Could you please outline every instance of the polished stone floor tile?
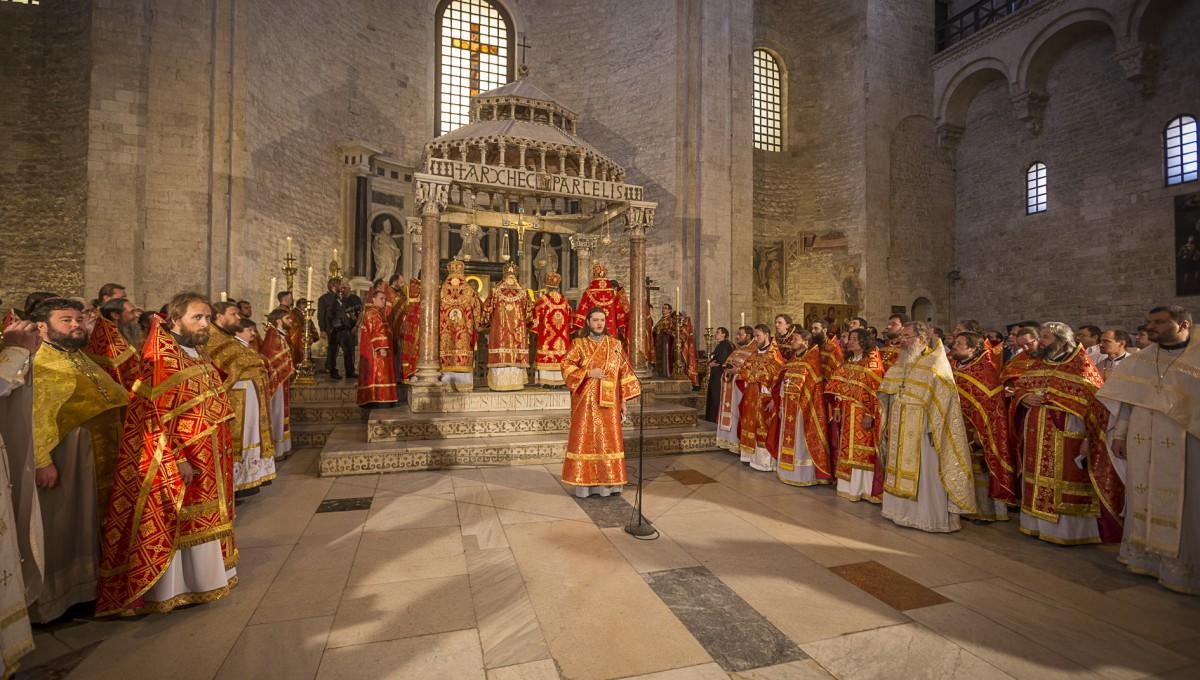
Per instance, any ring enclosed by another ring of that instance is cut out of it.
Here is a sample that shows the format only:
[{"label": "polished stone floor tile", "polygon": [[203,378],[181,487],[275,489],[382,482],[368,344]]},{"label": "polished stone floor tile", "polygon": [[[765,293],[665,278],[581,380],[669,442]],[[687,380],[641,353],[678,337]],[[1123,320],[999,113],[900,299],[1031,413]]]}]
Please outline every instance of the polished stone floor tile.
[{"label": "polished stone floor tile", "polygon": [[487,675],[487,680],[559,680],[560,676],[552,659],[545,660],[519,664],[488,670]]},{"label": "polished stone floor tile", "polygon": [[693,567],[644,574],[644,578],[724,671],[738,671],[796,661],[807,658],[800,648],[705,567]]},{"label": "polished stone floor tile", "polygon": [[832,567],[831,571],[851,583],[857,586],[895,609],[902,611],[950,602],[946,597],[876,562],[869,561],[842,565]]},{"label": "polished stone floor tile", "polygon": [[62,680],[81,664],[97,649],[101,642],[95,642],[78,649],[62,648],[54,646],[46,646],[46,640],[37,641],[38,649],[19,660],[18,675],[19,680]]},{"label": "polished stone floor tile", "polygon": [[626,532],[623,527],[603,528],[602,531],[636,571],[640,574],[701,565],[694,557],[685,551],[671,537],[660,534],[655,538],[648,539],[636,537]]},{"label": "polished stone floor tile", "polygon": [[347,588],[338,609],[328,642],[328,647],[341,647],[474,628],[476,624],[467,575],[463,575]]},{"label": "polished stone floor tile", "polygon": [[699,665],[679,668],[625,678],[624,680],[728,680],[729,676],[716,662]]},{"label": "polished stone floor tile", "polygon": [[778,665],[748,670],[729,674],[732,680],[831,680],[833,677],[815,661],[810,659]]},{"label": "polished stone floor tile", "polygon": [[349,576],[348,586],[359,586],[467,574],[467,569],[463,551],[462,538],[457,527],[452,526],[363,533]]},{"label": "polished stone floor tile", "polygon": [[346,498],[329,499],[322,501],[316,512],[319,513],[340,512],[358,510],[368,510],[372,507],[373,497],[350,497]]},{"label": "polished stone floor tile", "polygon": [[463,544],[467,550],[509,547],[503,529],[503,525],[494,506],[488,489],[483,485],[454,488],[453,492],[457,504]]},{"label": "polished stone floor tile", "polygon": [[598,496],[590,496],[586,498],[571,497],[599,528],[625,527],[631,520],[636,519],[633,508],[623,494],[604,497]]},{"label": "polished stone floor tile", "polygon": [[716,480],[696,470],[689,469],[668,470],[664,474],[682,484],[690,486],[695,485],[716,483]]},{"label": "polished stone floor tile", "polygon": [[316,676],[316,680],[410,680],[415,679],[486,680],[478,638],[474,630],[461,630],[452,632],[326,649]]},{"label": "polished stone floor tile", "polygon": [[253,678],[257,680],[287,680],[315,677],[320,663],[333,616],[317,617],[246,626],[218,672],[218,678]]},{"label": "polished stone floor tile", "polygon": [[383,497],[376,500],[371,509],[364,530],[370,532],[433,527],[458,526],[459,518],[456,504],[453,496],[443,497],[408,495],[392,497]]},{"label": "polished stone floor tile", "polygon": [[916,680],[941,680],[945,678],[970,678],[974,680],[998,680],[1012,677],[962,648],[914,622],[855,633],[848,635],[816,641],[802,645],[805,651],[824,668],[840,680],[851,680],[885,678],[900,678]]},{"label": "polished stone floor tile", "polygon": [[494,668],[548,659],[550,654],[519,569],[510,550],[505,548],[468,551],[467,556],[471,591],[486,668]]},{"label": "polished stone floor tile", "polygon": [[275,579],[250,620],[250,625],[260,624],[333,615],[338,610],[349,570],[345,568],[308,571],[292,571]]}]

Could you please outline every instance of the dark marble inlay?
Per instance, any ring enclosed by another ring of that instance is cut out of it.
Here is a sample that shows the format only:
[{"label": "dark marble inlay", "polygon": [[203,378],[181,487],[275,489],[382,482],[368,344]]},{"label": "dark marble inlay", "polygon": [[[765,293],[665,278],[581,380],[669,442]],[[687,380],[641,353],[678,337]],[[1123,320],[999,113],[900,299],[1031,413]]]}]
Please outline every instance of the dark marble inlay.
[{"label": "dark marble inlay", "polygon": [[62,680],[66,678],[89,656],[94,652],[103,641],[99,641],[76,650],[69,652],[37,666],[27,667],[21,667],[17,677],[21,680]]},{"label": "dark marble inlay", "polygon": [[727,672],[737,672],[809,658],[797,645],[705,567],[690,567],[644,574],[646,581],[717,663]]},{"label": "dark marble inlay", "polygon": [[356,498],[329,499],[321,502],[316,512],[321,513],[371,509],[372,501],[372,497],[360,497]]},{"label": "dark marble inlay", "polygon": [[580,498],[573,496],[575,500],[595,524],[601,528],[625,527],[633,517],[634,509],[622,494],[605,497],[594,495],[587,498]]},{"label": "dark marble inlay", "polygon": [[698,471],[690,469],[668,470],[665,475],[685,485],[699,485],[712,483],[716,483],[716,480]]},{"label": "dark marble inlay", "polygon": [[902,611],[951,602],[948,598],[874,561],[868,561],[831,567],[831,571],[895,609]]}]

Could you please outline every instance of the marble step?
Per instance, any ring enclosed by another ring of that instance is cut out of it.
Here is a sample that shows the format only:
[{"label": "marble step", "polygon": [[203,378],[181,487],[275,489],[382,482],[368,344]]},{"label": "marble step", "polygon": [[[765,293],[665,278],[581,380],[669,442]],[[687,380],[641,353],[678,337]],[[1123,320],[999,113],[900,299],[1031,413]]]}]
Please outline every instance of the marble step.
[{"label": "marble step", "polygon": [[291,404],[290,422],[294,424],[309,423],[326,423],[331,424],[354,423],[362,423],[364,417],[363,410],[358,407],[354,400],[346,402],[317,401]]},{"label": "marble step", "polygon": [[[462,467],[477,467],[551,463],[561,463],[566,453],[567,437],[563,434],[526,434],[448,439],[411,440],[404,442],[366,442],[366,425],[342,425],[334,428],[320,456],[320,476],[355,475]],[[718,450],[715,444],[715,425],[702,422],[694,427],[660,428],[644,431],[644,454],[650,456]],[[638,431],[626,429],[624,435],[627,458],[637,457]]]},{"label": "marble step", "polygon": [[293,450],[305,448],[315,448],[319,449],[324,447],[335,424],[331,422],[319,423],[299,423],[294,421],[290,422]]},{"label": "marble step", "polygon": [[686,394],[690,393],[694,390],[689,380],[677,380],[657,378],[650,378],[642,380],[643,390],[657,395]]},{"label": "marble step", "polygon": [[[372,411],[367,422],[367,441],[372,442],[459,438],[516,434],[566,434],[570,426],[570,409],[550,409],[538,411],[507,411],[437,414],[413,413],[406,405],[398,408]],[[647,430],[668,427],[694,427],[697,422],[697,414],[694,408],[676,405],[653,404],[645,407],[644,419]],[[639,409],[635,401],[630,408],[630,422],[625,429],[636,428],[641,420]]]},{"label": "marble step", "polygon": [[[540,412],[548,410],[565,410],[570,408],[570,393],[564,389],[553,390],[539,387],[528,387],[522,390],[501,392],[494,392],[484,388],[476,388],[469,392],[459,392],[447,387],[427,388],[412,386],[409,395],[409,406],[413,412],[430,414],[439,413],[515,412],[524,411]],[[643,397],[648,405],[653,403],[655,396],[648,394]]]},{"label": "marble step", "polygon": [[706,395],[698,392],[685,394],[675,394],[657,395],[658,404],[688,408],[702,412],[706,405]]},{"label": "marble step", "polygon": [[305,404],[317,402],[339,402],[354,405],[356,401],[357,382],[353,381],[332,381],[327,379],[318,379],[317,385],[297,385],[293,384],[290,388],[290,403],[294,406],[298,404]]}]

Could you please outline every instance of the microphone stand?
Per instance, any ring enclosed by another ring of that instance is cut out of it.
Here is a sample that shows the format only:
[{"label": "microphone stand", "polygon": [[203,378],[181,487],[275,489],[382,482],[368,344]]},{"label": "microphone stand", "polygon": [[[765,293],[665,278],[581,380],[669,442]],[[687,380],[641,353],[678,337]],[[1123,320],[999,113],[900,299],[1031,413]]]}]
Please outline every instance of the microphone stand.
[{"label": "microphone stand", "polygon": [[643,456],[644,444],[644,392],[639,398],[639,429],[638,452],[638,481],[635,496],[635,505],[634,514],[625,528],[626,532],[636,537],[645,537],[654,535],[658,533],[652,524],[642,513],[643,484],[644,480],[644,460]]}]

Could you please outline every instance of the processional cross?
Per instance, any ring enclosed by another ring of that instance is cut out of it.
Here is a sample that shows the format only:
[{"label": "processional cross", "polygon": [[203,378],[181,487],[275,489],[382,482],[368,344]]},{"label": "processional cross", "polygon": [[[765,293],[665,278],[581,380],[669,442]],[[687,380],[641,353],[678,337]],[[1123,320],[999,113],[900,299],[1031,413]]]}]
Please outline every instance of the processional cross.
[{"label": "processional cross", "polygon": [[518,218],[516,222],[511,222],[507,219],[502,220],[502,226],[506,228],[515,229],[517,233],[518,245],[518,256],[523,255],[523,236],[526,228],[538,229],[538,222],[525,222],[523,218],[525,211],[523,207],[518,210]]},{"label": "processional cross", "polygon": [[471,23],[470,27],[469,40],[464,40],[460,38],[454,38],[451,42],[452,47],[468,50],[470,54],[469,79],[469,84],[472,96],[479,94],[481,85],[481,54],[498,55],[499,46],[483,43],[480,24]]}]

